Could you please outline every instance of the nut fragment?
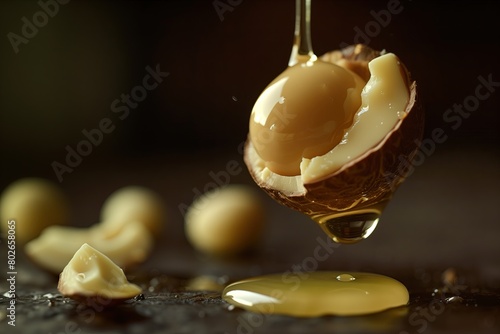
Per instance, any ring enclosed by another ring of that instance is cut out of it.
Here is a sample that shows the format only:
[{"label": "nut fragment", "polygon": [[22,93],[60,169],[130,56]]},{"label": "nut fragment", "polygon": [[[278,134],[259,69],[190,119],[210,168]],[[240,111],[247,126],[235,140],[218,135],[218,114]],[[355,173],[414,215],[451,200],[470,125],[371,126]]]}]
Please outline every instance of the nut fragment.
[{"label": "nut fragment", "polygon": [[50,181],[38,178],[24,178],[11,183],[3,192],[0,201],[0,215],[2,230],[7,232],[7,222],[12,219],[16,221],[16,243],[24,244],[38,236],[43,229],[51,225],[60,225],[67,224],[69,217],[69,206],[64,194],[58,186]]},{"label": "nut fragment", "polygon": [[143,187],[135,186],[127,186],[112,193],[105,201],[101,210],[101,218],[102,224],[108,227],[118,227],[130,221],[138,221],[144,224],[150,230],[153,235],[160,236],[164,226],[166,213],[160,196],[151,190]]},{"label": "nut fragment", "polygon": [[64,269],[60,275],[58,286],[58,290],[65,296],[77,299],[99,297],[103,305],[108,304],[112,301],[125,300],[133,297],[139,294],[142,290],[139,286],[129,283],[122,269],[106,256],[86,243],[85,242],[76,252]]},{"label": "nut fragment", "polygon": [[128,268],[133,266],[146,260],[152,250],[153,244],[153,239],[150,233],[142,223],[136,222],[130,222],[125,224],[118,229],[108,229],[105,225],[97,224],[89,228],[80,228],[61,226],[53,226],[45,229],[39,237],[31,241],[25,246],[25,250],[30,259],[41,267],[55,273],[59,273],[64,267],[83,243],[88,243],[92,245],[107,256],[121,267]]},{"label": "nut fragment", "polygon": [[212,255],[225,256],[235,255],[249,249],[257,242],[263,230],[265,217],[264,210],[259,198],[250,187],[241,185],[230,185],[206,193],[197,199],[188,210],[185,217],[185,229],[186,235],[191,244],[198,250]]}]

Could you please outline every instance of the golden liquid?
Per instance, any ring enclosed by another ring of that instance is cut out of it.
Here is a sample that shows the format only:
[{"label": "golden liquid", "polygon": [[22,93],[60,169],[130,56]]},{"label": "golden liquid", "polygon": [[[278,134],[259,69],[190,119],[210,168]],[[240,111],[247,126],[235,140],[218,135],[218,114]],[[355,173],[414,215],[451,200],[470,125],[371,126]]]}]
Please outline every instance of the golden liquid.
[{"label": "golden liquid", "polygon": [[311,218],[317,222],[325,233],[337,243],[350,244],[356,243],[369,237],[375,229],[378,223],[381,213],[373,210],[358,210],[341,213],[333,213],[329,215],[325,215],[311,216]]},{"label": "golden liquid", "polygon": [[279,314],[300,317],[314,317],[326,315],[333,315],[350,316],[374,313],[405,305],[409,302],[409,294],[405,286],[398,281],[389,277],[376,274],[355,272],[325,271],[323,272],[311,272],[276,274],[257,277],[244,280],[231,284],[225,288],[222,295],[224,300],[231,304],[253,312],[269,314]]}]

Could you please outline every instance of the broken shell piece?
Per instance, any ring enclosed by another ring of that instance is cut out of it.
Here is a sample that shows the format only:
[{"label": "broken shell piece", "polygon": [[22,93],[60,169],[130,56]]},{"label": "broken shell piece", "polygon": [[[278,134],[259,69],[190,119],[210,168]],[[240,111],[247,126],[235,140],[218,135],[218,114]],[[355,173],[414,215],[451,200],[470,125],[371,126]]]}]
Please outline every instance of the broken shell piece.
[{"label": "broken shell piece", "polygon": [[105,254],[120,267],[129,268],[146,260],[152,249],[154,242],[150,232],[144,225],[138,222],[130,222],[125,224],[118,229],[109,229],[99,223],[89,228],[81,228],[58,226],[53,226],[44,230],[40,236],[27,244],[24,249],[30,259],[41,267],[55,273],[60,273],[81,245],[85,243],[90,243],[101,252]]},{"label": "broken shell piece", "polygon": [[107,256],[85,243],[79,249],[61,273],[58,285],[58,290],[65,296],[76,299],[96,297],[103,297],[105,302],[107,298],[110,304],[112,301],[129,299],[141,293],[142,289],[135,284],[129,283],[122,269],[114,263]]}]

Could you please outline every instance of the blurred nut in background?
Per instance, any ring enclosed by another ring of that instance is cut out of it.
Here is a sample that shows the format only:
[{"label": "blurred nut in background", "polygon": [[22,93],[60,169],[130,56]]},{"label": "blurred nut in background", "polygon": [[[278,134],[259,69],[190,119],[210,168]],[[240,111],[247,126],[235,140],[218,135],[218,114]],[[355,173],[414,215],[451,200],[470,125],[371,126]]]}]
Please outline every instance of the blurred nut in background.
[{"label": "blurred nut in background", "polygon": [[16,181],[9,185],[3,192],[0,201],[0,214],[2,230],[5,233],[7,226],[7,221],[11,219],[16,220],[16,243],[24,244],[38,236],[42,230],[51,225],[60,225],[67,224],[69,220],[69,204],[62,190],[55,184],[47,180],[36,178],[24,178]]},{"label": "blurred nut in background", "polygon": [[265,216],[264,208],[258,195],[249,186],[239,185],[229,185],[206,193],[195,200],[187,211],[185,218],[185,231],[187,238],[194,248],[202,252],[219,256],[230,256],[239,254],[253,247],[261,236],[264,228]]},{"label": "blurred nut in background", "polygon": [[166,210],[160,196],[153,191],[144,187],[136,186],[128,186],[117,190],[110,195],[103,204],[101,211],[101,218],[102,224],[109,228],[116,227],[118,228],[128,222],[133,221],[141,222],[154,236],[159,236],[163,230],[166,218]]}]

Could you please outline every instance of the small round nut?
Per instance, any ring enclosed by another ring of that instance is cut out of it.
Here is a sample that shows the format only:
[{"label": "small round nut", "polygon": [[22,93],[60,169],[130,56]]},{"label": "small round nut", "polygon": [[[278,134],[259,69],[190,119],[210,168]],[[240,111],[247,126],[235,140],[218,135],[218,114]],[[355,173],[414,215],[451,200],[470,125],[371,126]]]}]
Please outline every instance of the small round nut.
[{"label": "small round nut", "polygon": [[239,185],[229,185],[206,193],[195,200],[189,208],[185,217],[185,231],[188,241],[199,251],[213,255],[222,256],[236,255],[254,246],[260,237],[264,228],[265,214],[263,206],[259,197],[249,186]]},{"label": "small round nut", "polygon": [[47,180],[39,178],[24,178],[16,181],[9,185],[3,192],[0,201],[0,215],[2,230],[7,231],[7,222],[12,219],[16,221],[16,243],[24,244],[37,237],[41,232],[45,228],[52,225],[63,225],[68,223],[69,219],[69,204],[62,190],[55,184]]},{"label": "small round nut", "polygon": [[165,208],[160,196],[153,191],[147,188],[138,186],[128,186],[117,190],[110,195],[103,204],[101,211],[101,224],[109,228],[115,227],[118,228],[131,221],[137,221],[142,223],[153,235],[157,236],[161,235],[166,218]]}]

